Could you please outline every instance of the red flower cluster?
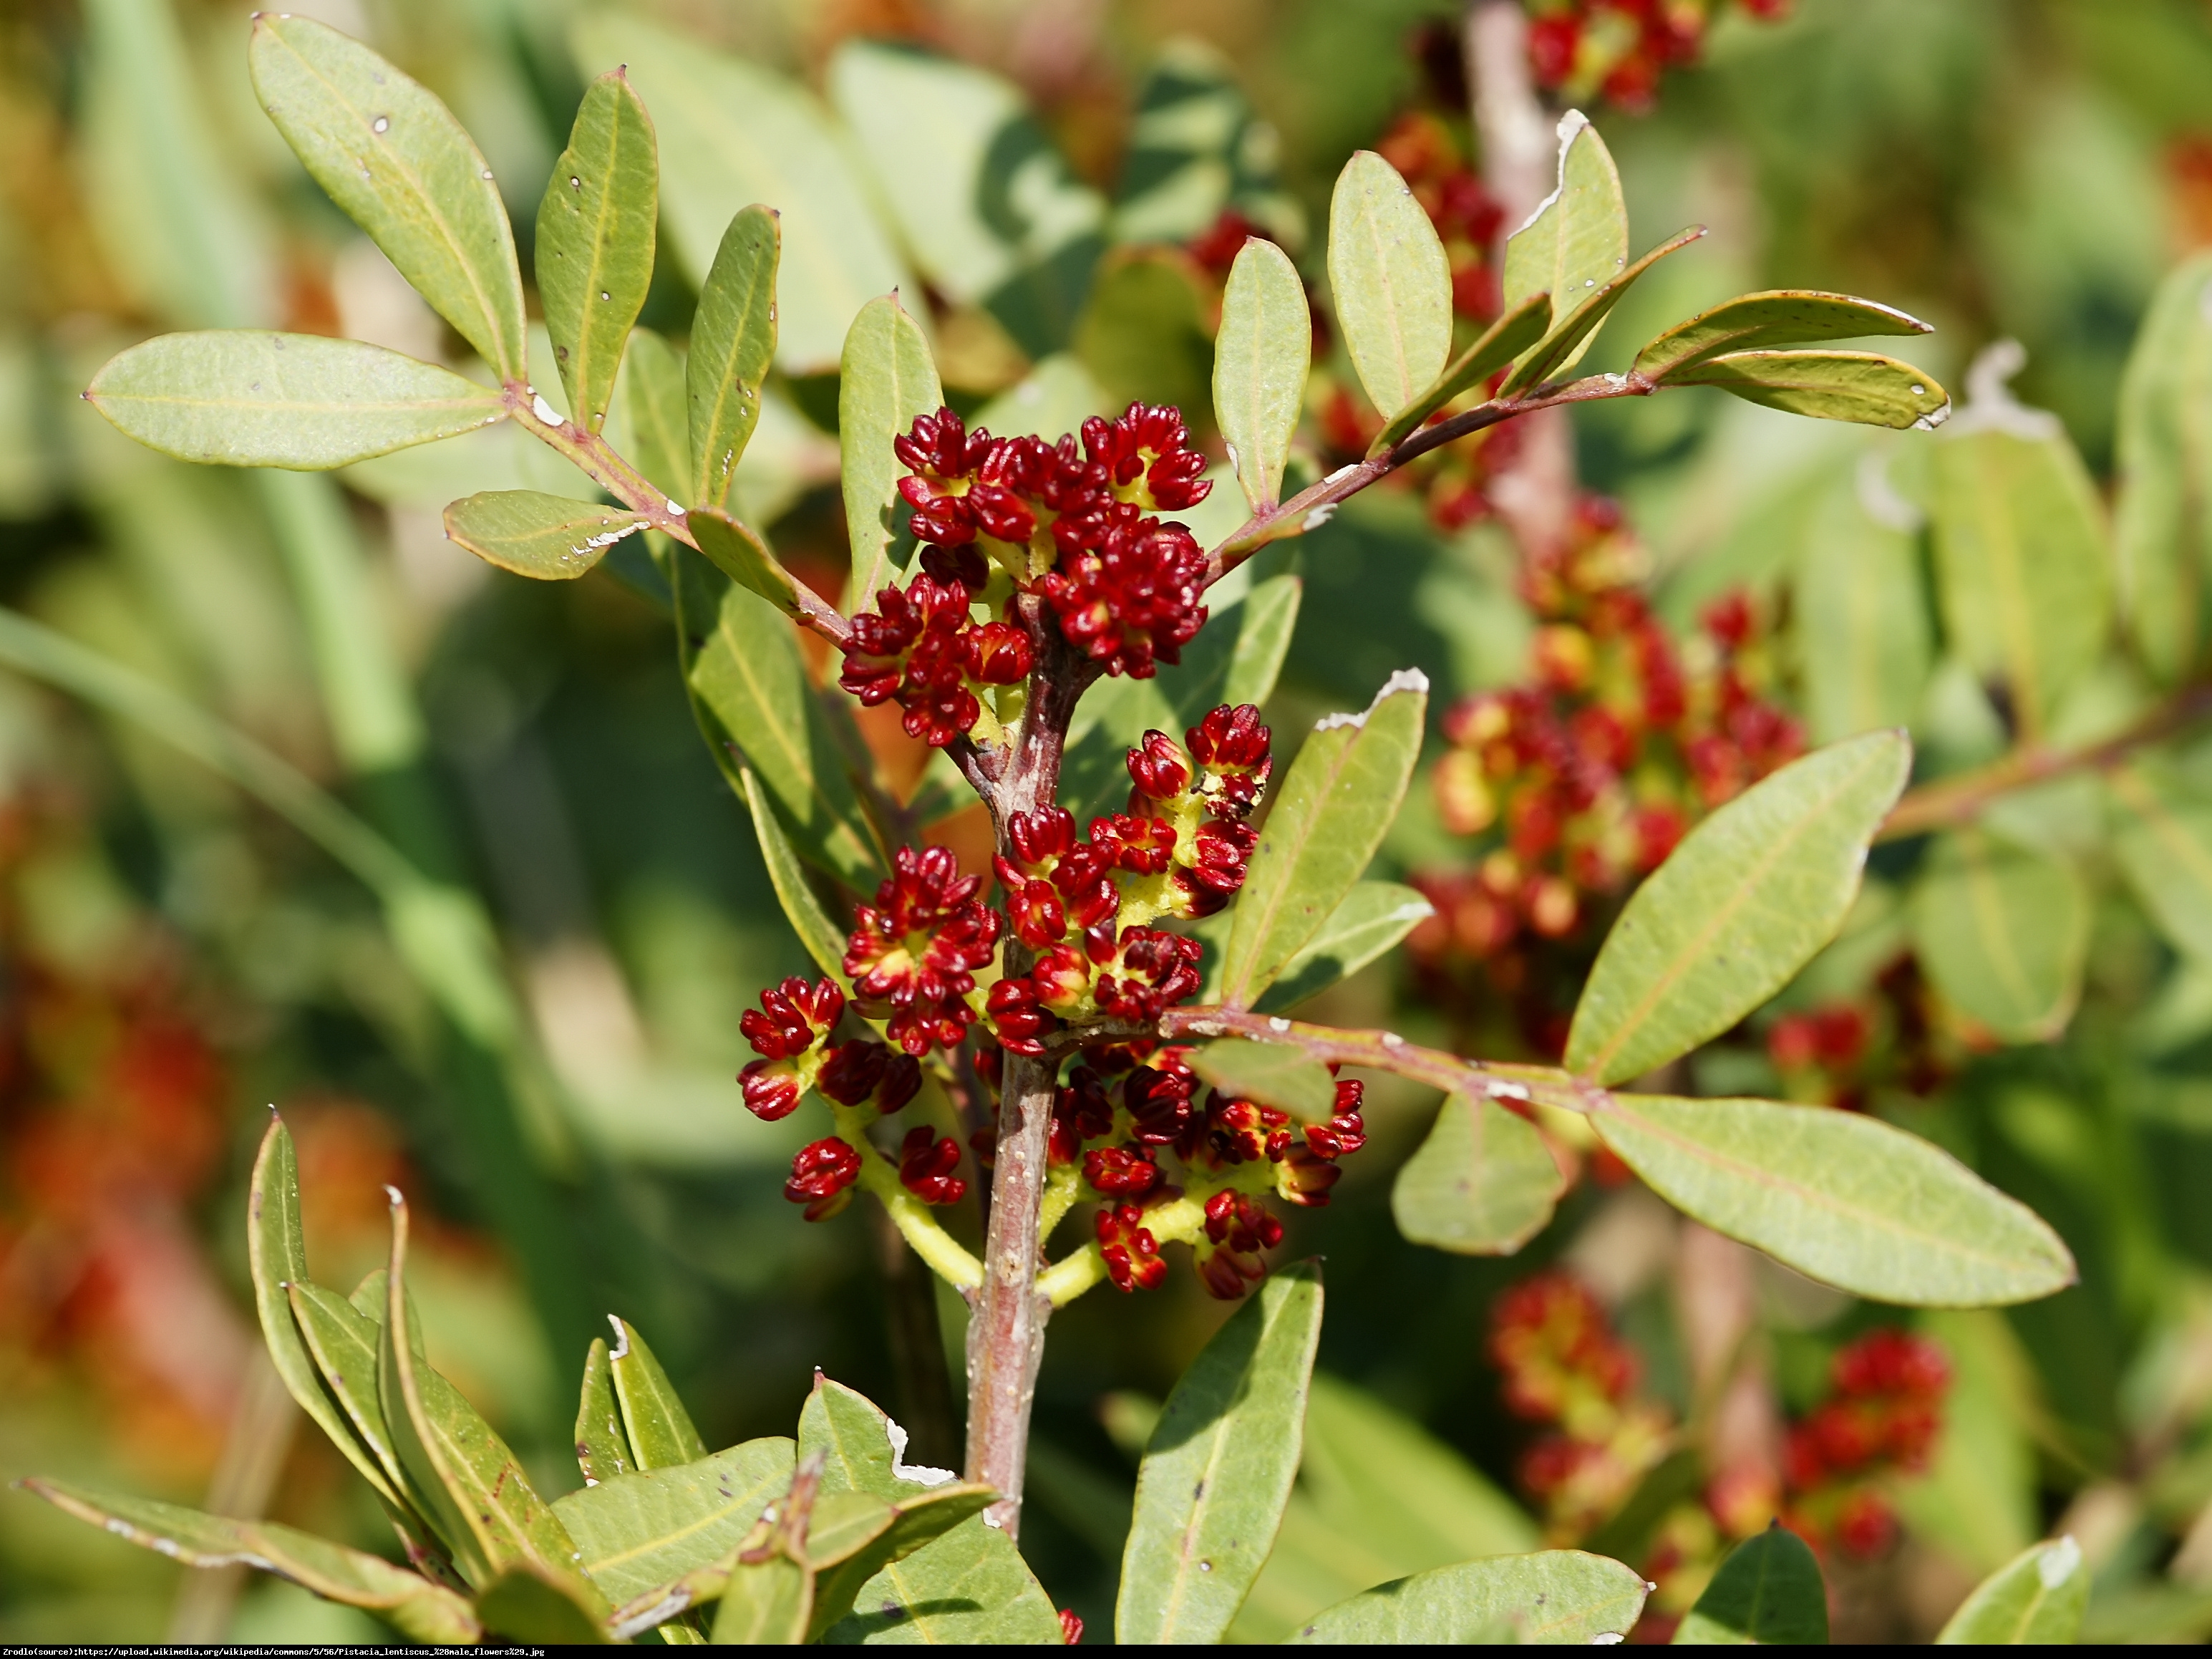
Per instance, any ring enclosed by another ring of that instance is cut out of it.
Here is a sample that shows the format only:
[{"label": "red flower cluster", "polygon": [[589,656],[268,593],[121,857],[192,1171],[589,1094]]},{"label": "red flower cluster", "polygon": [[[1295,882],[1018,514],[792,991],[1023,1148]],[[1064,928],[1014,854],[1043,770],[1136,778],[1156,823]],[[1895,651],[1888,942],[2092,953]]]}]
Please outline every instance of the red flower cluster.
[{"label": "red flower cluster", "polygon": [[808,1221],[823,1221],[841,1212],[850,1200],[850,1188],[860,1174],[861,1153],[846,1141],[834,1135],[808,1145],[793,1159],[793,1172],[783,1190],[787,1200],[805,1205],[804,1217]]},{"label": "red flower cluster", "polygon": [[[1696,60],[1711,8],[1710,0],[1534,0],[1528,40],[1531,67],[1540,86],[1562,90],[1571,102],[1598,91],[1616,104],[1635,112],[1650,108],[1663,71]],[[1787,10],[1788,0],[1741,0],[1746,12],[1763,19],[1778,18]]]},{"label": "red flower cluster", "polygon": [[1838,1352],[1832,1363],[1832,1395],[1790,1431],[1784,1462],[1792,1499],[1787,1523],[1817,1546],[1832,1540],[1850,1554],[1866,1558],[1881,1551],[1894,1533],[1894,1519],[1875,1480],[1887,1470],[1917,1471],[1924,1468],[1941,1430],[1942,1401],[1950,1382],[1950,1369],[1942,1350],[1928,1340],[1893,1328],[1870,1332]]},{"label": "red flower cluster", "polygon": [[981,878],[960,876],[954,854],[943,847],[896,849],[893,874],[879,885],[874,905],[859,904],[842,966],[853,981],[856,1006],[872,1018],[889,1015],[889,1036],[907,1054],[918,1056],[935,1047],[955,1048],[975,1017],[966,999],[975,988],[974,973],[993,959],[1002,918],[977,900]]},{"label": "red flower cluster", "polygon": [[869,708],[896,698],[904,710],[902,725],[908,735],[940,748],[975,725],[981,707],[971,686],[1014,684],[1026,678],[1034,660],[1030,640],[1019,628],[1000,621],[978,624],[971,619],[971,591],[959,580],[939,580],[927,574],[916,577],[905,591],[888,586],[878,594],[878,611],[856,617],[839,682]]},{"label": "red flower cluster", "polygon": [[844,994],[833,981],[824,979],[811,989],[804,980],[793,976],[760,994],[761,1010],[746,1010],[739,1018],[740,1031],[760,1058],[745,1066],[739,1076],[746,1106],[763,1121],[777,1121],[794,1110],[805,1089],[811,1085],[821,1063],[813,1052],[826,1039],[844,1009]]}]

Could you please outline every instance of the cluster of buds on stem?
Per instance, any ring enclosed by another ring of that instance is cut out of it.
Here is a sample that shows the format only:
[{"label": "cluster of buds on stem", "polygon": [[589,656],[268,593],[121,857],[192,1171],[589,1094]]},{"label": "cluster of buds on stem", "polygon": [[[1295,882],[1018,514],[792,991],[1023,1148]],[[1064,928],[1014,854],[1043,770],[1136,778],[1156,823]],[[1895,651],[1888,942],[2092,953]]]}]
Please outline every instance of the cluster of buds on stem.
[{"label": "cluster of buds on stem", "polygon": [[[1650,108],[1663,71],[1696,60],[1715,0],[1534,0],[1528,38],[1531,68],[1539,84],[1575,103],[1597,92],[1623,108],[1638,112]],[[1772,21],[1786,13],[1789,0],[1740,0],[1743,9],[1753,17]]]},{"label": "cluster of buds on stem", "polygon": [[1941,1431],[1943,1401],[1950,1383],[1950,1368],[1940,1347],[1923,1338],[1887,1328],[1869,1332],[1838,1352],[1831,1364],[1832,1395],[1789,1431],[1784,1468],[1790,1495],[1784,1522],[1818,1548],[1833,1545],[1850,1555],[1866,1559],[1881,1553],[1895,1534],[1895,1518],[1882,1492],[1883,1478],[1893,1472],[1915,1473],[1925,1468]]},{"label": "cluster of buds on stem", "polygon": [[1962,1062],[1965,1035],[1947,1029],[1944,1015],[1910,951],[1899,954],[1857,994],[1778,1016],[1765,1031],[1765,1049],[1786,1099],[1856,1110],[1867,1109],[1877,1095],[1893,1091],[1922,1100],[1935,1095]]}]

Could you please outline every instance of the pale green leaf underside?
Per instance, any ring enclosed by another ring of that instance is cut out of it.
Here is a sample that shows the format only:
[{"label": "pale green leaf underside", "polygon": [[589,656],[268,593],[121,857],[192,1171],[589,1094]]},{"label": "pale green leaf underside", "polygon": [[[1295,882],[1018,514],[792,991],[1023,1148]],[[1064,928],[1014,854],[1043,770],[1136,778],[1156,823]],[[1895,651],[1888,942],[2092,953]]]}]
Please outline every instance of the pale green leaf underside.
[{"label": "pale green leaf underside", "polygon": [[1640,1575],[1617,1561],[1577,1551],[1561,1550],[1475,1560],[1432,1570],[1370,1589],[1316,1615],[1288,1639],[1293,1644],[1588,1644],[1605,1637],[1618,1638],[1635,1626],[1648,1592]]},{"label": "pale green leaf underside", "polygon": [[896,490],[905,470],[892,450],[893,440],[908,433],[915,419],[942,406],[943,393],[928,341],[894,294],[870,301],[854,319],[843,346],[839,390],[839,436],[842,459],[842,483],[853,557],[846,610],[849,615],[867,608],[899,568],[890,551],[895,544],[908,544],[908,513]]},{"label": "pale green leaf underside", "polygon": [[[1561,147],[1557,188],[1536,215],[1507,240],[1503,277],[1504,308],[1510,313],[1537,294],[1551,295],[1551,321],[1555,329],[1590,295],[1618,276],[1628,264],[1628,219],[1618,171],[1602,140],[1579,112],[1570,112],[1559,123]],[[1571,367],[1587,344],[1554,366],[1559,371]]]},{"label": "pale green leaf underside", "polygon": [[1387,417],[1402,409],[1436,379],[1449,355],[1452,314],[1449,263],[1435,228],[1396,170],[1377,154],[1356,151],[1337,179],[1331,204],[1328,267],[1334,309],[1356,371],[1374,406]]},{"label": "pale green leaf underside", "polygon": [[302,162],[335,202],[375,240],[396,269],[508,382],[528,380],[523,295],[512,231],[496,184],[478,148],[439,100],[367,46],[311,19],[262,12],[254,17],[248,61],[258,100]]},{"label": "pale green leaf underside", "polygon": [[1255,514],[1278,502],[1291,440],[1303,407],[1311,354],[1311,320],[1302,281],[1287,255],[1273,242],[1249,237],[1233,263],[1223,297],[1220,326],[1215,342],[1212,391],[1218,421],[1246,499]]},{"label": "pale green leaf underside", "polygon": [[1328,1071],[1295,1046],[1228,1037],[1200,1047],[1189,1056],[1192,1070],[1225,1095],[1281,1109],[1304,1122],[1325,1122],[1334,1112],[1335,1085]]},{"label": "pale green leaf underside", "polygon": [[713,507],[697,507],[687,517],[687,525],[701,553],[735,582],[765,599],[793,620],[804,615],[796,579],[777,561],[762,539],[748,526]]},{"label": "pale green leaf underside", "polygon": [[1952,1616],[1935,1639],[1938,1644],[2070,1644],[2076,1642],[2090,1594],[2092,1577],[2075,1540],[2068,1536],[2033,1546],[1981,1583]]},{"label": "pale green leaf underside", "polygon": [[1123,1558],[1115,1638],[1120,1643],[1212,1643],[1220,1640],[1269,1554],[1299,1461],[1306,1396],[1322,1316],[1322,1295],[1317,1264],[1300,1263],[1272,1275],[1207,1344],[1172,1390],[1147,1446],[1139,1472],[1133,1516]]},{"label": "pale green leaf underside", "polygon": [[2089,896],[2081,878],[2070,865],[2045,853],[1996,840],[1977,830],[1942,836],[1930,853],[1912,893],[1910,915],[1916,952],[1931,982],[1957,1008],[2007,1042],[2046,1041],[2063,1029],[2078,1001],[2092,917]]},{"label": "pale green leaf underside", "polygon": [[1910,768],[1911,745],[1900,732],[1866,734],[1807,756],[1760,782],[1699,824],[1632,898],[1604,943],[1576,1011],[1565,1060],[1570,1069],[1607,1085],[1638,1077],[1728,1029],[1778,991],[1835,934],[1857,890],[1867,845],[1904,786]]},{"label": "pale green leaf underside", "polygon": [[1580,296],[1565,317],[1559,319],[1504,380],[1500,390],[1506,394],[1522,392],[1566,371],[1585,354],[1606,318],[1638,279],[1656,264],[1705,235],[1703,227],[1692,227],[1676,234],[1590,291]]},{"label": "pale green leaf underside", "polygon": [[99,372],[85,395],[118,428],[143,444],[181,459],[206,464],[325,471],[492,424],[505,414],[500,394],[432,364],[356,341],[254,331],[222,331],[162,336],[122,352]]},{"label": "pale green leaf underside", "polygon": [[[594,1339],[588,1350],[580,1390],[579,1409],[574,1429],[575,1449],[580,1472],[588,1485],[605,1483],[635,1468],[635,1460],[613,1390],[608,1346],[605,1339]],[[556,1512],[565,1499],[556,1499]]]},{"label": "pale green leaf underside", "polygon": [[1278,978],[1255,1004],[1257,1012],[1284,1012],[1364,968],[1402,940],[1414,928],[1434,914],[1433,906],[1417,890],[1395,883],[1363,880],[1356,883],[1311,938],[1285,963]]},{"label": "pale green leaf underside", "polygon": [[750,811],[768,872],[781,908],[800,940],[822,972],[842,985],[848,984],[842,965],[847,935],[836,927],[808,884],[801,863],[757,775],[749,768],[739,768],[739,787]]},{"label": "pale green leaf underside", "polygon": [[1753,403],[1796,415],[1898,429],[1937,425],[1949,405],[1948,392],[1926,371],[1879,354],[1836,351],[1744,351],[1707,358],[1675,371],[1667,378],[1668,386],[1711,386]]},{"label": "pale green leaf underside", "polygon": [[1409,1241],[1462,1255],[1509,1255],[1517,1250],[1547,1224],[1566,1183],[1534,1125],[1490,1099],[1453,1095],[1443,1102],[1429,1136],[1398,1173],[1392,1192],[1392,1211],[1400,1231]]},{"label": "pale green leaf underside", "polygon": [[235,1521],[150,1499],[100,1492],[57,1480],[37,1479],[24,1481],[25,1488],[72,1515],[135,1543],[196,1567],[252,1566],[289,1579],[325,1599],[374,1611],[418,1641],[459,1644],[477,1642],[483,1632],[468,1604],[459,1595],[385,1560],[275,1522]]},{"label": "pale green leaf underside", "polygon": [[576,423],[594,433],[603,427],[629,333],[645,301],[653,271],[658,204],[658,168],[653,128],[643,104],[619,70],[600,76],[586,89],[566,149],[556,162],[538,215],[535,273],[557,368]]},{"label": "pale green leaf underside", "polygon": [[774,361],[777,335],[777,276],[781,251],[780,225],[775,212],[756,204],[733,216],[719,246],[695,315],[687,364],[687,390],[694,492],[698,503],[718,509],[726,507],[739,460],[759,419],[763,384]]},{"label": "pale green leaf underside", "polygon": [[786,1437],[750,1441],[692,1462],[619,1474],[556,1500],[553,1508],[582,1553],[581,1567],[610,1600],[620,1604],[721,1558],[739,1542],[769,1504],[790,1485],[795,1443]]},{"label": "pale green leaf underside", "polygon": [[2186,799],[2143,771],[2131,769],[2113,773],[2109,781],[2112,793],[2122,811],[2115,827],[2114,853],[2133,892],[2160,931],[2176,948],[2197,963],[2212,964],[2212,806]]},{"label": "pale green leaf underside", "polygon": [[1819,1565],[1809,1548],[1796,1534],[1771,1522],[1766,1531],[1742,1543],[1728,1556],[1675,1633],[1674,1644],[1824,1645],[1829,1639],[1826,1595]]},{"label": "pale green leaf underside", "polygon": [[1270,987],[1352,890],[1380,845],[1407,787],[1423,734],[1428,684],[1417,672],[1394,675],[1364,715],[1333,715],[1310,734],[1280,785],[1260,834],[1224,953],[1221,996],[1231,1006],[1247,1006]]},{"label": "pale green leaf underside", "polygon": [[489,1632],[535,1646],[562,1648],[605,1644],[608,1639],[599,1612],[573,1580],[562,1580],[525,1564],[508,1565],[477,1593],[476,1610]]},{"label": "pale green leaf underside", "polygon": [[1885,1122],[1857,1113],[1742,1099],[1698,1100],[1622,1094],[1592,1120],[1601,1139],[1662,1197],[1712,1229],[1761,1249],[1810,1278],[1870,1299],[1913,1306],[1989,1306],[2033,1300],[2074,1281],[2074,1261],[2058,1237],[2033,1211],[1990,1186],[1946,1152]]},{"label": "pale green leaf underside", "polygon": [[1931,326],[1893,308],[1848,295],[1814,290],[1771,290],[1738,296],[1672,327],[1645,345],[1634,361],[1633,370],[1654,380],[1665,379],[1686,364],[1723,353],[1766,349],[1809,343],[1875,336],[1909,336],[1931,332]]},{"label": "pale green leaf underside", "polygon": [[447,506],[442,519],[448,538],[497,567],[537,580],[571,580],[588,573],[615,544],[644,526],[647,521],[641,514],[532,491],[491,491],[472,495]]}]

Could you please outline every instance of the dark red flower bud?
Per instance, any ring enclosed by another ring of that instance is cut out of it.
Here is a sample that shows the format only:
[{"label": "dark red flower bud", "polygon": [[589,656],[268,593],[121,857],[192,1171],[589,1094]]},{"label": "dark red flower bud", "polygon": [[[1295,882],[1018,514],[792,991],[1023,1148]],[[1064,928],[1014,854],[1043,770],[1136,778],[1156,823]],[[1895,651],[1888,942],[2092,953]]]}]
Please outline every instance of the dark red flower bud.
[{"label": "dark red flower bud", "polygon": [[810,1221],[823,1220],[841,1211],[849,1200],[849,1188],[860,1173],[861,1155],[855,1148],[836,1136],[810,1144],[794,1157],[791,1176],[783,1191],[789,1201],[805,1205],[805,1218]]},{"label": "dark red flower bud", "polygon": [[[1137,793],[1163,804],[1178,798],[1189,789],[1194,779],[1192,758],[1165,732],[1147,730],[1139,746],[1127,750],[1127,765]],[[1129,811],[1135,815],[1149,815],[1149,808],[1141,808],[1133,798]]]},{"label": "dark red flower bud", "polygon": [[1136,1147],[1117,1146],[1092,1150],[1084,1156],[1084,1177],[1098,1193],[1111,1197],[1139,1199],[1160,1182],[1160,1172],[1148,1151]]},{"label": "dark red flower bud", "polygon": [[1089,828],[1091,842],[1120,869],[1139,875],[1157,875],[1167,870],[1172,860],[1176,839],[1174,825],[1163,818],[1118,815],[1094,819]]},{"label": "dark red flower bud", "polygon": [[773,1061],[763,1059],[748,1063],[739,1075],[744,1105],[763,1121],[774,1121],[788,1115],[799,1105],[803,1091],[797,1072],[790,1061]]},{"label": "dark red flower bud", "polygon": [[1085,1142],[1107,1135],[1113,1128],[1113,1112],[1103,1078],[1090,1066],[1078,1066],[1066,1083],[1056,1091],[1048,1147],[1052,1162],[1065,1164],[1075,1162]]},{"label": "dark red flower bud", "polygon": [[1165,1279],[1166,1262],[1159,1257],[1155,1237],[1142,1224],[1143,1212],[1133,1203],[1116,1206],[1102,1206],[1095,1218],[1096,1231],[1109,1276],[1115,1287],[1127,1294],[1139,1288],[1155,1289]]},{"label": "dark red flower bud", "polygon": [[1063,945],[1052,947],[1040,957],[1029,978],[1040,1005],[1064,1015],[1076,1012],[1091,982],[1091,970],[1084,951],[1073,946]]},{"label": "dark red flower bud", "polygon": [[981,878],[960,876],[953,854],[943,847],[898,848],[894,857],[894,874],[879,886],[875,905],[859,904],[843,966],[854,981],[856,1001],[872,1016],[890,1012],[889,1035],[907,1053],[919,1056],[933,1046],[955,1047],[975,1017],[964,999],[975,988],[974,971],[991,962],[1001,919],[975,899]]},{"label": "dark red flower bud", "polygon": [[1256,705],[1218,706],[1186,732],[1189,752],[1204,774],[1197,786],[1214,814],[1240,819],[1249,815],[1259,799],[1272,773],[1271,731],[1261,720]]},{"label": "dark red flower bud", "polygon": [[1187,1068],[1160,1069],[1141,1065],[1131,1072],[1122,1086],[1122,1103],[1131,1116],[1133,1133],[1139,1144],[1153,1146],[1174,1144],[1182,1137],[1192,1122],[1194,1079]]},{"label": "dark red flower bud", "polygon": [[1037,586],[1058,616],[1062,633],[1071,643],[1105,665],[1108,673],[1152,678],[1158,663],[1179,664],[1181,649],[1202,627],[1207,612],[1200,600],[1206,556],[1187,528],[1149,518],[1115,522],[1097,549],[1063,554],[1061,568],[1041,577]]},{"label": "dark red flower bud", "polygon": [[1280,1222],[1258,1201],[1244,1194],[1226,1191],[1215,1194],[1205,1205],[1206,1243],[1196,1251],[1196,1267],[1207,1291],[1223,1301],[1236,1299],[1265,1275],[1267,1267],[1259,1252],[1276,1247],[1284,1235]]},{"label": "dark red flower bud", "polygon": [[747,1010],[740,1017],[740,1030],[757,1053],[769,1060],[788,1059],[807,1051],[834,1026],[844,1006],[844,993],[833,981],[824,979],[811,988],[804,979],[793,976],[760,994],[762,1011]]},{"label": "dark red flower bud", "polygon": [[1211,483],[1202,480],[1204,457],[1189,449],[1187,428],[1179,411],[1170,406],[1151,406],[1134,402],[1112,423],[1095,416],[1083,423],[1082,434],[1090,461],[1104,469],[1121,499],[1162,510],[1182,511],[1196,505],[1210,492]]},{"label": "dark red flower bud", "polygon": [[893,1052],[882,1043],[863,1040],[848,1040],[831,1052],[815,1085],[823,1095],[844,1105],[858,1107],[873,1093],[883,1078],[886,1063]]},{"label": "dark red flower bud", "polygon": [[1078,838],[1073,814],[1060,806],[1049,806],[1013,815],[1008,821],[1008,833],[1017,857],[1030,874],[1049,875],[1060,860],[1074,851]]},{"label": "dark red flower bud", "polygon": [[999,980],[987,994],[986,1004],[994,1030],[1003,1047],[1012,1052],[1032,1056],[1044,1053],[1043,1037],[1060,1028],[1060,1019],[1040,1008],[1037,987],[1028,978]]},{"label": "dark red flower bud", "polygon": [[1085,1621],[1070,1608],[1061,1608],[1058,1615],[1062,1633],[1063,1645],[1079,1645],[1085,1628]]},{"label": "dark red flower bud", "polygon": [[1032,647],[1027,635],[1018,627],[1005,622],[992,622],[972,629],[962,637],[969,674],[981,684],[1015,684],[1028,678],[1033,660]]},{"label": "dark red flower bud", "polygon": [[971,590],[981,591],[989,580],[989,563],[981,552],[971,545],[954,546],[924,544],[920,550],[920,561],[926,574],[942,585],[949,586],[957,583]]},{"label": "dark red flower bud", "polygon": [[1316,1155],[1308,1146],[1293,1143],[1285,1149],[1277,1172],[1277,1192],[1287,1201],[1304,1206],[1317,1207],[1327,1206],[1330,1190],[1343,1172],[1332,1162]]},{"label": "dark red flower bud", "polygon": [[1109,971],[1101,973],[1094,994],[1097,1006],[1107,1017],[1142,1024],[1152,1022],[1167,1007],[1196,992],[1202,980],[1197,967],[1202,947],[1198,940],[1155,929],[1131,928],[1120,934]]},{"label": "dark red flower bud", "polygon": [[1065,939],[1068,922],[1061,899],[1049,881],[1024,878],[1008,860],[996,860],[997,872],[1005,890],[1005,904],[1017,937],[1031,950],[1042,950]]},{"label": "dark red flower bud", "polygon": [[900,1160],[901,1183],[926,1203],[934,1206],[957,1202],[966,1193],[966,1182],[951,1173],[959,1165],[959,1145],[950,1137],[938,1138],[931,1127],[924,1124],[910,1129],[902,1144]]}]

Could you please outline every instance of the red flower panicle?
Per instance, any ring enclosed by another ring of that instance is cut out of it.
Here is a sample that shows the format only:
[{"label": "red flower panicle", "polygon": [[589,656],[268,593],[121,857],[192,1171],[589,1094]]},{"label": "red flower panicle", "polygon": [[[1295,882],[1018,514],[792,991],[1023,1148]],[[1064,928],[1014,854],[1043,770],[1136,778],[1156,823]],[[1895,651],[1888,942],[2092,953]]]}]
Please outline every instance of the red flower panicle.
[{"label": "red flower panicle", "polygon": [[746,1010],[740,1017],[740,1031],[760,1058],[748,1064],[739,1075],[746,1107],[766,1121],[788,1116],[811,1081],[817,1063],[811,1052],[826,1038],[842,1012],[845,996],[835,982],[826,979],[810,988],[804,980],[793,976],[760,994],[761,1010]]},{"label": "red flower panicle", "polygon": [[1061,631],[1072,644],[1103,665],[1109,674],[1152,678],[1158,663],[1179,664],[1181,647],[1196,635],[1208,612],[1200,602],[1206,556],[1189,532],[1182,526],[1140,517],[1124,508],[1097,549],[1079,551],[1040,579],[1039,588],[1058,617]]},{"label": "red flower panicle", "polygon": [[930,1126],[924,1124],[909,1130],[902,1145],[899,1166],[901,1183],[927,1204],[945,1205],[957,1202],[966,1194],[966,1182],[953,1174],[960,1160],[960,1146],[950,1137],[939,1138]]},{"label": "red flower panicle", "polygon": [[860,905],[842,966],[853,980],[856,1004],[872,1018],[888,1013],[890,1039],[911,1055],[958,1044],[975,1017],[965,999],[975,988],[974,972],[990,963],[1001,920],[976,899],[981,878],[960,876],[952,852],[939,846],[923,849],[898,848],[893,874],[878,887],[875,905]]},{"label": "red flower panicle", "polygon": [[783,1191],[787,1200],[805,1206],[805,1219],[821,1222],[837,1213],[850,1201],[850,1188],[861,1170],[861,1154],[843,1139],[833,1136],[811,1143],[793,1158],[792,1175]]},{"label": "red flower panicle", "polygon": [[1283,1235],[1281,1222],[1251,1197],[1226,1189],[1213,1195],[1206,1205],[1205,1242],[1198,1248],[1197,1262],[1200,1277],[1210,1293],[1223,1300],[1234,1300],[1265,1275],[1266,1265],[1260,1254],[1280,1243]]},{"label": "red flower panicle", "polygon": [[1143,1225],[1143,1212],[1134,1204],[1102,1206],[1096,1216],[1096,1232],[1112,1284],[1126,1293],[1139,1288],[1154,1289],[1164,1281],[1167,1268],[1152,1233]]},{"label": "red flower panicle", "polygon": [[1831,1365],[1832,1395],[1789,1431],[1784,1467],[1792,1498],[1787,1523],[1818,1546],[1832,1540],[1848,1553],[1863,1557],[1881,1553],[1894,1533],[1894,1522],[1881,1489],[1881,1478],[1891,1470],[1915,1473],[1925,1468],[1942,1427],[1942,1402],[1950,1383],[1950,1368],[1942,1351],[1929,1340],[1894,1329],[1879,1328],[1838,1351]]}]

